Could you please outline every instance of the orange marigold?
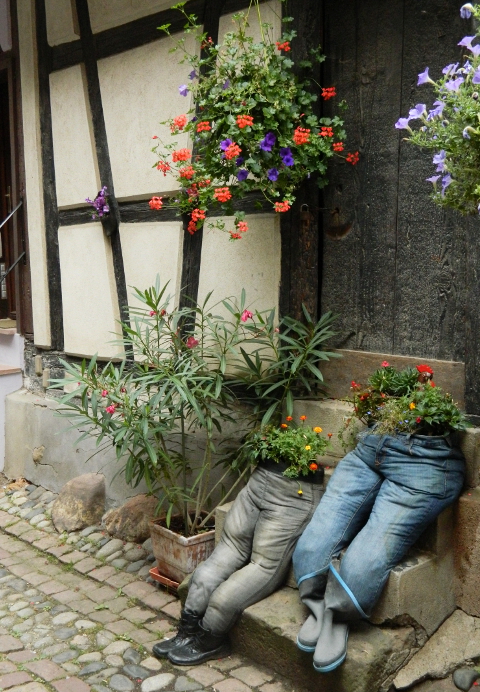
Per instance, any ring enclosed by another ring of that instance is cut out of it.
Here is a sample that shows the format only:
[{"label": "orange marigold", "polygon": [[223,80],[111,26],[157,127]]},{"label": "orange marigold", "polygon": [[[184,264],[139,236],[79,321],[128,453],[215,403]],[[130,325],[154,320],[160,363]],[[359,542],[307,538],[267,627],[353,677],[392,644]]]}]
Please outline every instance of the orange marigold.
[{"label": "orange marigold", "polygon": [[316,471],[318,468],[318,464],[314,462],[311,462],[309,465],[309,469],[313,471]]}]

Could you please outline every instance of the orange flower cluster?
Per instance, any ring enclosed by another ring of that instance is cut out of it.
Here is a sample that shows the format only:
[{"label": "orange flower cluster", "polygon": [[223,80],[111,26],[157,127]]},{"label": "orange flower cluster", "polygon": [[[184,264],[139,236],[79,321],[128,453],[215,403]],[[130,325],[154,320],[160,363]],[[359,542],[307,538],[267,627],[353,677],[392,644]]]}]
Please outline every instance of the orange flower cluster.
[{"label": "orange flower cluster", "polygon": [[282,202],[276,202],[275,205],[275,212],[286,212],[290,209],[290,205],[288,201],[286,200]]},{"label": "orange flower cluster", "polygon": [[332,137],[334,136],[333,129],[330,127],[322,126],[319,135],[323,137]]},{"label": "orange flower cluster", "polygon": [[195,221],[191,220],[190,220],[188,224],[187,229],[191,236],[192,235],[193,235],[197,229],[197,227]]},{"label": "orange flower cluster", "polygon": [[191,156],[191,150],[186,148],[182,148],[182,149],[172,152],[172,158],[173,162],[183,161],[187,161]]},{"label": "orange flower cluster", "polygon": [[173,119],[173,122],[170,127],[172,133],[183,130],[188,121],[187,116],[183,114],[183,115],[178,116]]},{"label": "orange flower cluster", "polygon": [[149,205],[152,210],[159,210],[161,209],[163,205],[162,198],[160,197],[155,196],[149,201]]},{"label": "orange flower cluster", "polygon": [[294,132],[293,138],[295,145],[301,145],[305,144],[309,141],[310,135],[310,129],[302,128],[298,126]]},{"label": "orange flower cluster", "polygon": [[203,210],[197,208],[192,211],[191,215],[192,219],[196,222],[200,220],[204,220],[206,216],[206,212]]},{"label": "orange flower cluster", "polygon": [[244,222],[241,221],[237,223],[237,227],[240,232],[243,233],[248,231],[248,224],[245,222]]},{"label": "orange flower cluster", "polygon": [[225,158],[229,160],[230,160],[237,157],[241,154],[241,148],[234,142],[233,142],[226,148],[225,153]]},{"label": "orange flower cluster", "polygon": [[209,121],[202,121],[197,124],[197,125],[196,129],[197,133],[204,131],[209,131],[212,129],[210,124]]},{"label": "orange flower cluster", "polygon": [[226,202],[231,199],[232,196],[230,191],[228,187],[219,187],[221,188],[216,188],[214,192],[214,197],[220,202]]},{"label": "orange flower cluster", "polygon": [[278,50],[283,50],[286,52],[290,51],[291,49],[289,41],[286,41],[282,43],[278,42],[276,42],[276,46]]},{"label": "orange flower cluster", "polygon": [[167,173],[171,168],[170,165],[166,162],[162,161],[159,161],[157,165],[157,170],[161,170],[163,173],[165,177]]},{"label": "orange flower cluster", "polygon": [[342,142],[334,142],[332,146],[334,151],[336,152],[340,152],[344,150],[344,146]]},{"label": "orange flower cluster", "polygon": [[356,152],[347,154],[346,159],[347,162],[353,164],[351,165],[355,165],[358,163],[359,159],[359,153],[357,150]]},{"label": "orange flower cluster", "polygon": [[242,129],[253,124],[253,117],[249,115],[237,115],[236,121],[239,128]]},{"label": "orange flower cluster", "polygon": [[195,172],[193,166],[189,165],[179,169],[179,176],[182,178],[188,179],[189,180],[194,176]]},{"label": "orange flower cluster", "polygon": [[324,100],[328,100],[336,96],[336,88],[334,87],[329,87],[327,88],[323,88],[322,91],[322,97]]}]

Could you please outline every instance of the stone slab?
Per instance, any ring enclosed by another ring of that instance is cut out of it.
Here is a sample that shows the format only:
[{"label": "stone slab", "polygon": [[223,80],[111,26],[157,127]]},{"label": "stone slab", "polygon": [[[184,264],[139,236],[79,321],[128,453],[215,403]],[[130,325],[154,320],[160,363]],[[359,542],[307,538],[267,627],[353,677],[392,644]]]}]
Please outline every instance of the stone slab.
[{"label": "stone slab", "polygon": [[456,509],[454,537],[455,563],[455,588],[457,599],[457,605],[470,615],[480,617],[480,488],[474,489],[472,488],[462,494],[457,504]]}]

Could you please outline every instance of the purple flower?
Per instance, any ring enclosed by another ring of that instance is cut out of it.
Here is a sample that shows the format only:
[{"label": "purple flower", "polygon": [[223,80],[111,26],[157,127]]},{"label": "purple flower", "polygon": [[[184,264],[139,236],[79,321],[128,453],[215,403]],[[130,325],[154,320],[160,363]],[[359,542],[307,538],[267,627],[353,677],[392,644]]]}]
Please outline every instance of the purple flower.
[{"label": "purple flower", "polygon": [[443,74],[452,76],[456,74],[459,63],[457,62],[458,63],[453,63],[446,66],[442,71]]},{"label": "purple flower", "polygon": [[458,92],[460,85],[464,82],[464,78],[462,77],[458,77],[457,79],[448,81],[444,83],[445,88],[449,91],[453,91]]},{"label": "purple flower", "polygon": [[424,104],[417,104],[414,108],[409,111],[409,119],[417,119],[421,117],[426,111],[426,105]]},{"label": "purple flower", "polygon": [[227,79],[224,83],[222,87],[222,90],[225,90],[229,88],[230,86],[230,80]]},{"label": "purple flower", "polygon": [[472,78],[472,83],[475,84],[480,84],[480,65],[475,71]]},{"label": "purple flower", "polygon": [[182,85],[178,88],[180,95],[181,95],[185,97],[188,93],[188,89],[187,85]]},{"label": "purple flower", "polygon": [[240,167],[244,162],[244,157],[239,157],[236,159],[236,163],[237,167]]},{"label": "purple flower", "polygon": [[220,148],[224,151],[234,142],[230,139],[226,139],[220,142]]},{"label": "purple flower", "polygon": [[475,36],[466,36],[456,45],[467,47],[465,48],[471,49],[471,43],[475,38]]},{"label": "purple flower", "polygon": [[464,64],[462,69],[465,73],[469,73],[473,68],[468,59]]},{"label": "purple flower", "polygon": [[283,163],[286,166],[292,166],[294,165],[294,161],[291,150],[289,147],[285,147],[287,148],[281,148],[279,153]]},{"label": "purple flower", "polygon": [[194,80],[198,76],[195,69],[188,74],[190,80]]},{"label": "purple flower", "polygon": [[427,117],[427,120],[430,120],[437,116],[441,116],[444,108],[445,107],[445,103],[440,100],[436,100],[433,105],[437,107],[435,108],[430,110]]},{"label": "purple flower", "polygon": [[279,171],[275,168],[271,168],[273,169],[269,169],[267,173],[267,176],[270,181],[277,181],[277,180],[279,176]]},{"label": "purple flower", "polygon": [[431,182],[433,184],[435,184],[441,176],[439,175],[435,176],[433,176],[429,178],[426,179],[426,181]]},{"label": "purple flower", "polygon": [[418,78],[417,85],[421,85],[429,82],[433,84],[433,80],[429,77],[429,68],[427,67],[423,73],[418,73]]},{"label": "purple flower", "polygon": [[471,139],[470,135],[468,131],[469,128],[467,127],[465,127],[462,133],[463,138],[466,139]]},{"label": "purple flower", "polygon": [[276,137],[273,132],[268,132],[263,140],[261,140],[259,144],[260,148],[264,151],[270,152],[275,144],[276,142]]},{"label": "purple flower", "polygon": [[472,46],[470,50],[476,58],[480,53],[480,45],[474,45],[476,46]]},{"label": "purple flower", "polygon": [[442,188],[441,193],[443,198],[444,197],[446,188],[451,184],[452,180],[451,174],[447,173],[442,179]]},{"label": "purple flower", "polygon": [[106,199],[107,193],[107,186],[104,186],[98,193],[94,200],[87,197],[85,201],[92,205],[96,212],[92,215],[92,219],[100,218],[104,215],[109,213],[110,209]]},{"label": "purple flower", "polygon": [[408,125],[410,118],[400,118],[395,124],[395,128],[398,129],[410,129],[409,125]]},{"label": "purple flower", "polygon": [[461,18],[465,18],[466,19],[470,18],[472,13],[474,9],[472,5],[469,3],[467,3],[460,8],[460,14]]},{"label": "purple flower", "polygon": [[244,169],[239,169],[237,173],[237,178],[240,182],[245,180],[248,176],[249,173],[248,170]]},{"label": "purple flower", "polygon": [[438,172],[442,172],[445,170],[445,166],[444,161],[445,163],[446,154],[445,150],[441,150],[439,153],[434,155],[432,160],[434,165],[437,165],[436,171]]}]

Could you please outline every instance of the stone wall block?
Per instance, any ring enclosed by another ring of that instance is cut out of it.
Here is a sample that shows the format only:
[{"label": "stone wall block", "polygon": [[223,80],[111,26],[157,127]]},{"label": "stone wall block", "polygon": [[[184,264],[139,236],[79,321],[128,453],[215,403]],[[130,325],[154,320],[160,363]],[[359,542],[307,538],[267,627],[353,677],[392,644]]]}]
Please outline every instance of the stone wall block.
[{"label": "stone wall block", "polygon": [[467,613],[479,617],[480,615],[480,488],[466,490],[460,498],[456,506],[454,535],[455,565],[455,588],[458,606]]},{"label": "stone wall block", "polygon": [[465,482],[467,487],[474,488],[480,486],[480,427],[472,427],[460,434],[460,445],[466,459],[466,473]]},{"label": "stone wall block", "polygon": [[100,522],[105,510],[105,499],[106,493],[105,478],[102,474],[88,473],[77,477],[68,482],[62,489],[52,508],[52,520],[58,532],[69,532],[82,529]]}]

